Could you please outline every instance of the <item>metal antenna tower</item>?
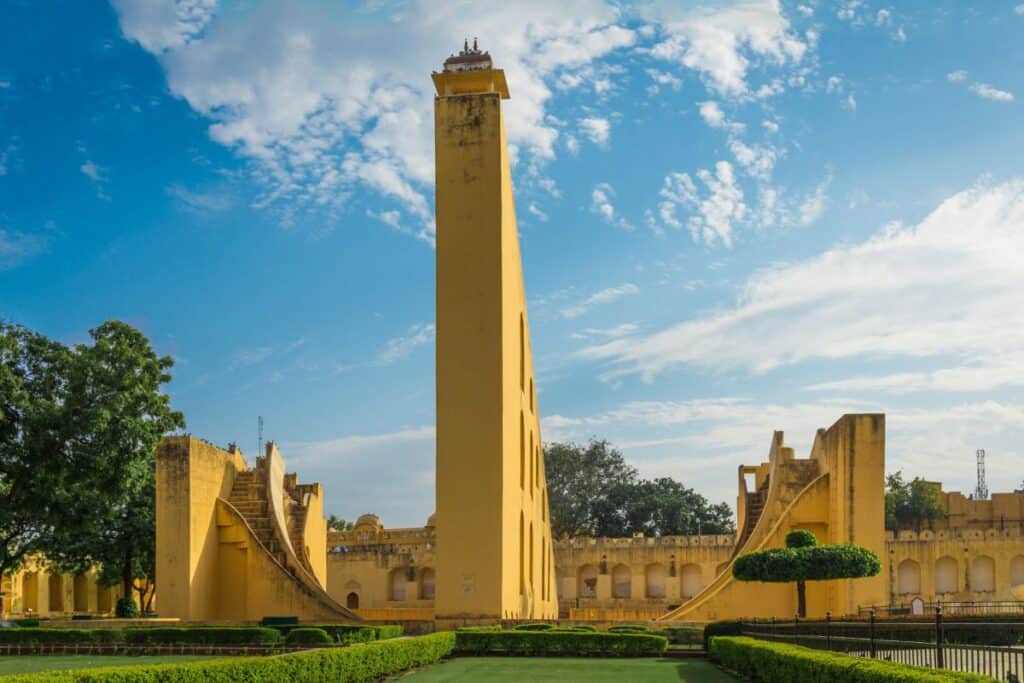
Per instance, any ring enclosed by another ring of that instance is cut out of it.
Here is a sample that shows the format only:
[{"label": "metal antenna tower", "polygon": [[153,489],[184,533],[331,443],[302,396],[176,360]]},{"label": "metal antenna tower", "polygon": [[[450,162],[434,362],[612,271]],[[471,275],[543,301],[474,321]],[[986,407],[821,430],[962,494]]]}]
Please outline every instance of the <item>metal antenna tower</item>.
[{"label": "metal antenna tower", "polygon": [[263,430],[264,422],[262,416],[258,416],[258,444],[257,457],[263,457]]},{"label": "metal antenna tower", "polygon": [[985,449],[979,449],[976,451],[977,465],[977,483],[974,498],[977,500],[988,500],[989,496],[989,492],[986,481],[985,466]]}]

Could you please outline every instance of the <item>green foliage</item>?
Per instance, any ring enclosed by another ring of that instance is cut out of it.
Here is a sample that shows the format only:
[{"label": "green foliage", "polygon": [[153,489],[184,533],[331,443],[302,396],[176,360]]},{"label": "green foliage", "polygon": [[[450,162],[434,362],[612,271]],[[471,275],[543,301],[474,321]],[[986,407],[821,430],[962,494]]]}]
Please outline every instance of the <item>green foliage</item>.
[{"label": "green foliage", "polygon": [[139,614],[138,604],[130,597],[122,597],[117,599],[115,607],[115,616],[119,618],[137,618]]},{"label": "green foliage", "polygon": [[260,626],[268,626],[272,627],[285,626],[297,626],[299,623],[299,616],[265,616],[260,621]]},{"label": "green foliage", "polygon": [[901,471],[897,472],[886,477],[885,510],[885,529],[896,531],[903,529],[921,530],[926,522],[930,526],[934,520],[945,518],[946,514],[939,497],[939,486],[916,476],[910,483],[904,480]]},{"label": "green foliage", "polygon": [[488,625],[466,626],[457,627],[456,631],[479,632],[500,632],[504,630],[502,624],[486,624]]},{"label": "green foliage", "polygon": [[277,643],[281,638],[280,632],[276,629],[264,627],[138,627],[124,629],[124,641],[131,644],[157,645],[178,644],[226,645],[267,645]]},{"label": "green foliage", "polygon": [[342,532],[349,531],[354,528],[354,522],[342,519],[332,514],[327,518],[326,522],[328,530]]},{"label": "green foliage", "polygon": [[383,679],[401,672],[435,663],[452,652],[456,635],[452,632],[440,632],[424,636],[372,643],[356,648],[327,648],[273,657],[237,657],[179,664],[161,664],[58,671],[6,677],[4,683],[276,683],[283,681],[310,683],[359,683]]},{"label": "green foliage", "polygon": [[626,463],[621,453],[606,441],[591,440],[588,444],[552,443],[545,445],[545,466],[553,536],[557,538],[568,536],[628,537],[639,531],[649,536],[731,533],[735,530],[731,510],[727,504],[710,505],[704,497],[670,478],[647,480],[640,479],[636,470]]},{"label": "green foliage", "polygon": [[811,531],[795,529],[786,534],[785,541],[786,548],[800,548],[813,547],[817,545],[816,538]]},{"label": "green foliage", "polygon": [[374,625],[338,624],[307,624],[300,626],[296,623],[289,623],[276,625],[272,627],[286,637],[294,630],[308,627],[320,629],[327,633],[335,643],[346,644],[362,643],[399,637],[404,634],[403,626],[394,624]]},{"label": "green foliage", "polygon": [[134,578],[151,577],[154,551],[153,492],[153,449],[166,432],[185,426],[182,414],[171,410],[169,397],[160,390],[170,379],[171,358],[157,356],[146,337],[125,323],[111,320],[90,331],[91,343],[68,347],[18,325],[0,324],[0,575],[17,567],[29,552],[40,552],[62,572],[77,572],[99,564],[103,583],[121,582],[129,595]]},{"label": "green foliage", "polygon": [[615,625],[608,628],[606,632],[613,633],[651,633],[652,631],[644,625]]},{"label": "green foliage", "polygon": [[12,620],[12,623],[19,627],[40,627],[40,619],[36,618],[21,618]]},{"label": "green foliage", "polygon": [[92,644],[122,642],[125,634],[119,629],[92,629],[20,627],[11,629],[0,629],[0,644]]},{"label": "green foliage", "polygon": [[544,623],[528,623],[526,624],[519,624],[513,627],[513,630],[520,631],[549,631],[556,628],[556,624]]},{"label": "green foliage", "polygon": [[856,657],[788,644],[764,641],[743,637],[718,636],[711,639],[709,649],[710,657],[722,666],[757,683],[764,682],[816,680],[840,683],[886,683],[975,682],[992,681],[990,677],[978,674],[943,671],[903,665],[881,660]]},{"label": "green foliage", "polygon": [[288,634],[285,643],[290,646],[305,645],[332,645],[336,640],[324,629],[312,627],[300,627],[291,630]]},{"label": "green foliage", "polygon": [[671,644],[684,645],[698,645],[703,643],[704,639],[704,628],[700,627],[686,626],[672,626],[665,627],[657,631],[651,631],[661,634],[668,638]]},{"label": "green foliage", "polygon": [[709,651],[710,644],[710,640],[715,637],[722,636],[738,636],[742,634],[744,620],[720,620],[706,624],[703,631],[704,649]]},{"label": "green foliage", "polygon": [[376,640],[383,640],[400,637],[404,634],[404,627],[400,624],[382,624],[373,627],[376,633]]},{"label": "green foliage", "polygon": [[656,656],[664,652],[668,643],[667,639],[661,636],[645,634],[601,633],[581,631],[558,630],[548,631],[480,631],[460,630],[456,632],[455,653],[473,655],[501,654],[524,656]]},{"label": "green foliage", "polygon": [[787,582],[830,580],[845,578],[859,578],[877,575],[881,570],[881,563],[877,555],[869,549],[853,545],[840,544],[836,545],[773,549],[752,552],[739,556],[733,564],[733,576],[740,581]]}]

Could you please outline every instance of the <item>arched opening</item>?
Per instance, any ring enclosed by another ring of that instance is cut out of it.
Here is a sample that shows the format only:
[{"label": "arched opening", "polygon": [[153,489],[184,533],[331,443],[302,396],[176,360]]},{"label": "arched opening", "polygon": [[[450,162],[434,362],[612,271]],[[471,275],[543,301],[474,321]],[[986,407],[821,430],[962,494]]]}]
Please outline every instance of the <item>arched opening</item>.
[{"label": "arched opening", "polygon": [[667,571],[664,565],[658,563],[654,563],[647,566],[645,570],[645,594],[647,598],[664,598],[666,594],[666,587]]},{"label": "arched opening", "polygon": [[75,612],[89,612],[89,582],[88,577],[84,574],[75,574],[73,582],[73,608]]},{"label": "arched opening", "polygon": [[612,594],[614,598],[625,599],[631,598],[631,570],[626,564],[619,564],[614,567],[612,571]]},{"label": "arched opening", "polygon": [[38,613],[39,608],[38,599],[39,586],[38,585],[38,574],[35,572],[30,572],[23,575],[23,586],[22,590],[23,596],[23,608],[25,612]]},{"label": "arched opening", "polygon": [[64,612],[64,600],[63,577],[58,574],[53,574],[48,577],[49,601],[48,608],[50,612]]},{"label": "arched opening", "polygon": [[389,600],[394,601],[404,601],[406,598],[406,576],[407,570],[403,567],[395,567],[389,574]]},{"label": "arched opening", "polygon": [[1020,555],[1015,557],[1011,560],[1010,567],[1011,586],[1014,587],[1024,585],[1024,555]]},{"label": "arched opening", "polygon": [[420,570],[420,597],[424,600],[435,600],[435,571],[431,568],[424,568]]},{"label": "arched opening", "polygon": [[970,590],[974,592],[993,592],[995,589],[995,564],[993,558],[986,556],[979,556],[974,558],[971,564],[970,585]]},{"label": "arched opening", "polygon": [[520,514],[519,533],[519,589],[520,595],[526,595],[525,584],[525,539],[524,516],[522,510]]},{"label": "arched opening", "polygon": [[114,601],[113,596],[115,588],[111,586],[107,586],[97,585],[97,611],[101,613],[110,613],[114,607]]},{"label": "arched opening", "polygon": [[903,595],[916,594],[920,593],[920,566],[915,560],[906,559],[899,564],[897,570],[897,593]]},{"label": "arched opening", "polygon": [[529,570],[528,574],[529,578],[529,594],[533,594],[534,590],[534,567],[535,563],[534,540],[534,531],[533,524],[531,521],[529,528]]},{"label": "arched opening", "polygon": [[582,598],[592,598],[596,597],[596,589],[598,578],[598,572],[596,566],[592,565],[582,565],[578,571],[578,596]]},{"label": "arched opening", "polygon": [[530,492],[531,498],[534,492],[535,470],[535,466],[536,460],[534,456],[534,439],[532,429],[529,432],[529,447],[528,456],[530,463],[530,471],[529,482],[531,485]]},{"label": "arched opening", "polygon": [[681,569],[681,594],[683,598],[691,598],[700,592],[703,586],[701,566],[692,563],[684,565]]},{"label": "arched opening", "polygon": [[350,609],[359,609],[359,594],[353,591],[348,593],[346,597],[346,607]]},{"label": "arched opening", "polygon": [[959,576],[958,564],[955,558],[947,556],[937,559],[935,566],[935,590],[936,594],[954,593],[958,591],[958,574]]}]

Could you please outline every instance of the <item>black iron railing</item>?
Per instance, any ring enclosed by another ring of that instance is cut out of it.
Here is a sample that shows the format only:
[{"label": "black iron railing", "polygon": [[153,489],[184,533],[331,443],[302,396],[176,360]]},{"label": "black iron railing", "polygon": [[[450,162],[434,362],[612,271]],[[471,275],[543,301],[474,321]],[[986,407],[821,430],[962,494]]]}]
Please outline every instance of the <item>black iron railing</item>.
[{"label": "black iron railing", "polygon": [[875,612],[869,612],[867,619],[833,620],[829,614],[824,621],[794,619],[744,623],[741,630],[743,635],[766,640],[791,643],[818,649],[924,667],[985,674],[1003,680],[1024,680],[1024,620],[1009,619],[968,621],[946,617],[943,604],[934,608],[931,619],[879,619]]}]

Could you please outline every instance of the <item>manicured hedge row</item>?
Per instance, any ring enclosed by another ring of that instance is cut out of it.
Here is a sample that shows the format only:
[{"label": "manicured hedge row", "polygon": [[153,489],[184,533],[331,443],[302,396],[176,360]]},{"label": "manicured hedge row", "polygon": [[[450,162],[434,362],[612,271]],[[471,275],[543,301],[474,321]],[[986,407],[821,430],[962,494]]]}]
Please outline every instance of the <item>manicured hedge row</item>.
[{"label": "manicured hedge row", "polygon": [[333,637],[324,630],[319,628],[305,627],[299,627],[291,630],[288,634],[286,640],[286,644],[291,645],[332,645],[335,641]]},{"label": "manicured hedge row", "polygon": [[672,644],[697,645],[703,643],[704,637],[704,628],[691,626],[675,626],[671,627],[666,627],[656,632],[667,637]]},{"label": "manicured hedge row", "polygon": [[332,638],[333,642],[344,644],[362,643],[393,638],[403,635],[404,630],[402,626],[398,624],[370,625],[342,624],[314,624],[293,625],[293,624],[275,626],[274,628],[286,637],[294,630],[300,628],[317,628],[326,631]]},{"label": "manicured hedge row", "polygon": [[645,634],[624,634],[553,630],[549,631],[481,631],[461,630],[456,632],[455,652],[459,654],[472,655],[499,654],[529,656],[652,656],[661,654],[666,650],[668,642],[664,637]]},{"label": "manicured hedge row", "polygon": [[525,624],[519,624],[513,627],[513,630],[518,631],[532,631],[536,632],[541,631],[549,631],[555,629],[556,625],[549,623],[529,623]]},{"label": "manicured hedge row", "polygon": [[384,625],[374,626],[377,640],[384,640],[402,636],[404,632],[403,626],[399,624],[386,624]]},{"label": "manicured hedge row", "polygon": [[28,627],[17,627],[19,628],[0,629],[0,644],[95,644],[124,642],[124,632],[119,629],[68,629]]},{"label": "manicured hedge row", "polygon": [[811,649],[795,645],[765,641],[744,637],[715,636],[710,641],[709,654],[718,664],[755,682],[774,683],[778,681],[828,681],[838,683],[872,683],[991,682],[991,678],[984,675],[935,670]]},{"label": "manicured hedge row", "polygon": [[131,644],[158,645],[173,644],[232,645],[264,645],[276,643],[281,640],[281,633],[274,628],[258,627],[162,627],[155,628],[124,628],[124,641]]},{"label": "manicured hedge row", "polygon": [[456,636],[451,632],[440,632],[424,636],[373,643],[351,648],[328,648],[274,657],[242,657],[175,664],[145,665],[60,671],[5,677],[4,683],[276,683],[283,681],[310,683],[358,683],[380,679],[411,669],[435,663],[452,652]]}]

